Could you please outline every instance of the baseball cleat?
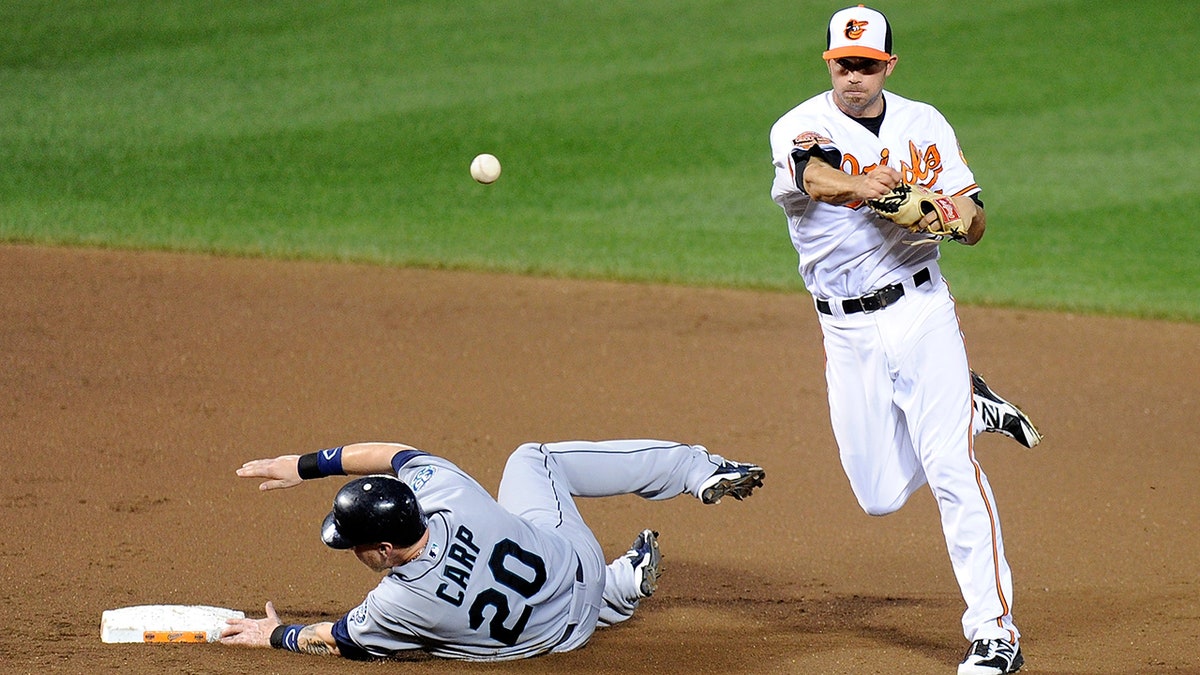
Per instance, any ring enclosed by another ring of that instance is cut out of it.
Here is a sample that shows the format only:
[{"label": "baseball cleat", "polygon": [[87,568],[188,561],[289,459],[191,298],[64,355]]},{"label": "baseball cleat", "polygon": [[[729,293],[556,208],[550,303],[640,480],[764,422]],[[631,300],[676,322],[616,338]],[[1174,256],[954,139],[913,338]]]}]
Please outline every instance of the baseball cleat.
[{"label": "baseball cleat", "polygon": [[752,464],[736,462],[727,460],[700,486],[700,496],[703,503],[708,504],[718,504],[724,496],[731,496],[737,500],[741,500],[751,495],[754,488],[762,487],[765,471],[760,467]]},{"label": "baseball cleat", "polygon": [[1025,662],[1019,646],[1002,639],[980,639],[974,641],[957,669],[958,675],[1000,675],[1018,672]]},{"label": "baseball cleat", "polygon": [[634,570],[636,580],[641,597],[650,597],[656,590],[659,578],[664,570],[661,561],[662,557],[657,540],[658,533],[647,528],[638,535],[630,549],[624,556],[628,559]]},{"label": "baseball cleat", "polygon": [[1039,444],[1043,437],[1026,414],[1015,405],[995,394],[980,375],[971,370],[973,393],[973,403],[976,413],[980,415],[985,425],[985,431],[999,433],[1009,437],[1028,448],[1032,448]]}]

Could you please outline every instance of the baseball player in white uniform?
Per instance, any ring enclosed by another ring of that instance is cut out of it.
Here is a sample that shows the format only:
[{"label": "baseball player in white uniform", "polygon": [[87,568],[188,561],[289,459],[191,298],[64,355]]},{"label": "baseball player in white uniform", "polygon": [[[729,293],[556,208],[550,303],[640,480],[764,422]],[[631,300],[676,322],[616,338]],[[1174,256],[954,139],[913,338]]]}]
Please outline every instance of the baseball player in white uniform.
[{"label": "baseball player in white uniform", "polygon": [[507,462],[496,499],[453,463],[403,444],[360,443],[301,456],[289,455],[246,462],[237,475],[265,479],[259,487],[266,490],[296,486],[307,478],[349,474],[362,476],[343,485],[322,528],[322,539],[333,548],[352,549],[361,562],[386,576],[361,604],[334,623],[283,625],[269,601],[264,619],[233,619],[222,633],[221,642],[359,659],[386,657],[410,650],[422,650],[439,657],[479,661],[509,660],[575,649],[586,643],[595,629],[629,619],[641,600],[654,592],[662,569],[656,531],[642,530],[630,550],[607,565],[598,542],[583,520],[572,498],[633,494],[657,501],[688,493],[711,505],[728,495],[740,500],[762,485],[765,472],[758,466],[725,460],[700,446],[657,440],[622,440],[601,442],[528,443],[516,449]]},{"label": "baseball player in white uniform", "polygon": [[872,211],[864,202],[882,197],[900,183],[917,184],[949,196],[969,228],[962,244],[975,245],[985,232],[985,215],[979,188],[961,153],[954,129],[934,107],[884,90],[884,82],[896,66],[891,29],[883,13],[860,5],[835,12],[828,26],[826,59],[833,87],[791,109],[774,124],[770,136],[775,174],[771,196],[784,209],[803,279],[814,300],[823,332],[831,420],[845,473],[863,510],[879,517],[897,510],[926,483],[935,495],[953,568],[967,607],[962,619],[964,634],[972,643],[957,672],[963,674],[1016,672],[1024,662],[1012,613],[1013,591],[996,505],[988,480],[974,455],[973,438],[980,431],[998,431],[1031,448],[1042,438],[1023,412],[994,393],[970,370],[953,299],[939,269],[939,241],[900,227]]}]

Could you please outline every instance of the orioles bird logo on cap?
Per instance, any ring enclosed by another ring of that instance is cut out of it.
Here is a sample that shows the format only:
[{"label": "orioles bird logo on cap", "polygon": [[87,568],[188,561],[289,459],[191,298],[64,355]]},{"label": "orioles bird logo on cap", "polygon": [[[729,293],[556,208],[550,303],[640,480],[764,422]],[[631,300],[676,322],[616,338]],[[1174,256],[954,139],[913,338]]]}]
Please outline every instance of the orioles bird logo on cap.
[{"label": "orioles bird logo on cap", "polygon": [[861,38],[865,31],[865,26],[867,26],[869,22],[852,19],[847,22],[844,34],[848,39],[855,40]]}]

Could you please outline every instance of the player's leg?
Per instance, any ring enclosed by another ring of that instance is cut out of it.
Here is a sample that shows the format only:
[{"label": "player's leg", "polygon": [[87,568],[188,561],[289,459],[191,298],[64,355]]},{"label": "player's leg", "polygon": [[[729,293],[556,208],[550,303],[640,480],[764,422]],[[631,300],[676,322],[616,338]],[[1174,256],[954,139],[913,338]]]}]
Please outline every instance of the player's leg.
[{"label": "player's leg", "polygon": [[699,446],[656,440],[619,440],[602,442],[576,441],[543,444],[531,443],[522,445],[510,456],[502,478],[497,499],[501,506],[535,524],[558,532],[573,542],[586,544],[587,553],[580,556],[589,579],[604,575],[603,602],[599,604],[601,625],[616,623],[631,616],[639,601],[654,590],[646,587],[647,575],[657,578],[659,558],[656,539],[647,540],[643,533],[627,553],[619,557],[601,571],[598,565],[603,563],[600,546],[582,518],[573,500],[574,496],[602,497],[623,494],[637,494],[648,499],[667,499],[686,492],[699,497],[715,477],[725,476],[729,462]]},{"label": "player's leg", "polygon": [[864,315],[856,315],[843,319],[822,319],[826,357],[826,374],[831,420],[843,468],[861,508],[871,515],[885,515],[899,509],[925,482],[923,471],[910,443],[903,414],[893,403],[893,387],[884,346],[880,341],[875,319]]},{"label": "player's leg", "polygon": [[597,576],[604,562],[601,547],[587,526],[574,501],[575,490],[570,475],[560,467],[556,457],[546,450],[546,444],[528,443],[520,446],[511,454],[506,464],[499,487],[497,501],[505,509],[538,526],[560,532],[576,545],[577,550],[581,544],[589,551]]},{"label": "player's leg", "polygon": [[656,589],[659,577],[662,571],[661,555],[657,541],[658,533],[648,529],[638,535],[627,552],[610,563],[606,569],[606,582],[603,596],[604,602],[598,615],[598,626],[604,628],[631,618],[641,599],[651,596]]},{"label": "player's leg", "polygon": [[552,457],[544,452],[541,444],[529,443],[521,446],[511,454],[506,464],[498,491],[497,502],[508,511],[565,540],[576,552],[583,575],[583,615],[566,642],[555,647],[555,651],[566,651],[582,646],[595,630],[600,613],[605,608],[606,578],[609,574],[602,548],[584,521],[574,501],[569,482],[558,469]]},{"label": "player's leg", "polygon": [[975,435],[984,432],[998,433],[1014,440],[1026,448],[1033,448],[1041,442],[1042,436],[1027,414],[1014,404],[997,394],[979,374],[972,371],[973,405],[974,410],[973,431]]},{"label": "player's leg", "polygon": [[[569,441],[540,444],[536,450],[545,455],[546,470],[553,471],[574,496],[597,497],[632,494],[653,500],[664,500],[686,493],[701,498],[706,486],[711,486],[714,476],[737,476],[738,471],[729,467],[754,467],[733,462],[710,452],[702,446],[663,440],[635,439],[604,441]],[[741,494],[729,492],[739,497],[749,493],[752,485],[742,485]],[[755,472],[749,477],[761,480],[763,470],[754,466]],[[526,451],[525,445],[518,452]]]},{"label": "player's leg", "polygon": [[913,350],[903,362],[897,380],[897,402],[905,411],[912,439],[940,512],[943,530],[957,580],[968,607],[963,617],[964,632],[968,640],[998,638],[1015,641],[1018,634],[1011,617],[1012,577],[1005,557],[997,508],[988,479],[973,455],[971,379],[954,304],[947,292],[922,298],[925,332],[913,342]]},{"label": "player's leg", "polygon": [[579,554],[589,586],[589,603],[600,627],[631,618],[641,598],[650,595],[642,587],[649,573],[656,581],[660,556],[655,538],[648,541],[641,535],[628,552],[606,565],[600,545],[584,521],[574,501],[574,496],[604,496],[631,493],[662,499],[679,494],[686,486],[689,474],[695,473],[697,482],[714,471],[706,452],[686,445],[657,441],[615,441],[611,442],[526,443],[512,453],[506,465],[496,500],[504,508],[534,524],[557,533],[572,543]]}]

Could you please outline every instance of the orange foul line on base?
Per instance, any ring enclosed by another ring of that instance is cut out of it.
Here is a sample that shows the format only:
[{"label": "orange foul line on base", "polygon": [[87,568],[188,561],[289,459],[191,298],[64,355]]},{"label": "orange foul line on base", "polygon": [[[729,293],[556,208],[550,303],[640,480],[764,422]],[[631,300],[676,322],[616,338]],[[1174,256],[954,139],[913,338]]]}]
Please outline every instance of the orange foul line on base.
[{"label": "orange foul line on base", "polygon": [[143,642],[148,643],[208,643],[207,631],[144,631],[143,636]]}]

